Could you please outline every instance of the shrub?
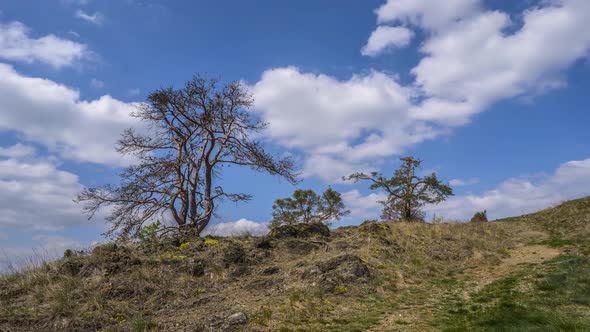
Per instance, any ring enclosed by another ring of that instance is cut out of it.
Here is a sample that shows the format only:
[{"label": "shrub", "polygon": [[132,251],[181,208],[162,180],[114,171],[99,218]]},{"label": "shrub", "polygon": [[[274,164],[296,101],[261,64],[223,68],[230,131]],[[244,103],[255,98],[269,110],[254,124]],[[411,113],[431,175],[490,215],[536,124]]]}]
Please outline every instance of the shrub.
[{"label": "shrub", "polygon": [[147,331],[153,329],[157,327],[156,323],[150,320],[146,320],[142,318],[141,318],[137,320],[136,320],[132,323],[132,327],[134,332],[142,332]]},{"label": "shrub", "polygon": [[473,217],[471,218],[471,222],[486,222],[488,221],[487,214],[487,210],[483,210],[485,211],[480,211],[475,213]]},{"label": "shrub", "polygon": [[291,225],[299,223],[323,223],[328,225],[332,220],[339,220],[344,216],[348,215],[350,211],[346,210],[340,193],[336,192],[331,188],[329,188],[319,195],[312,190],[295,190],[292,197],[277,199],[272,207],[273,211],[272,214],[273,218],[269,227],[272,229],[282,225]]},{"label": "shrub", "polygon": [[143,242],[148,242],[154,244],[158,242],[157,232],[161,224],[159,220],[157,220],[157,221],[150,224],[141,228],[136,235],[136,238],[140,239]]},{"label": "shrub", "polygon": [[203,244],[208,246],[215,245],[219,243],[219,240],[211,238],[206,238],[203,243]]},{"label": "shrub", "polygon": [[190,247],[191,243],[189,242],[185,242],[181,244],[177,247],[178,252],[179,251],[182,251]]},{"label": "shrub", "polygon": [[74,254],[74,252],[70,249],[66,249],[63,254],[64,258],[69,258],[73,256]]},{"label": "shrub", "polygon": [[334,289],[334,293],[339,295],[347,293],[348,291],[347,287],[343,286],[336,286]]}]

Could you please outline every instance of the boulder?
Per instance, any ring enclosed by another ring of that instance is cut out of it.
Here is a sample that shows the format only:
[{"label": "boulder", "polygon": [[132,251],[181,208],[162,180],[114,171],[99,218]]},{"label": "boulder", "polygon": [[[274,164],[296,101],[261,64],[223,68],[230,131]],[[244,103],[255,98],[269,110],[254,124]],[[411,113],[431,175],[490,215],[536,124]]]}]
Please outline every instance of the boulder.
[{"label": "boulder", "polygon": [[238,244],[233,243],[225,251],[223,257],[223,262],[224,262],[226,266],[238,264],[242,264],[246,262],[246,253],[244,249]]},{"label": "boulder", "polygon": [[322,223],[301,223],[299,224],[287,225],[279,226],[271,230],[269,236],[276,239],[293,237],[297,238],[322,237],[330,237],[330,231],[328,227]]}]

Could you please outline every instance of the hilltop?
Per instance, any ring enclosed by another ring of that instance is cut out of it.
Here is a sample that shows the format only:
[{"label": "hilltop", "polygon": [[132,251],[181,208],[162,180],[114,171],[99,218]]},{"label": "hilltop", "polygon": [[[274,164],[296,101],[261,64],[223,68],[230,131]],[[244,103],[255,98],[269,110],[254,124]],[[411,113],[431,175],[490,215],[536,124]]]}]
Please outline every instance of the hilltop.
[{"label": "hilltop", "polygon": [[67,251],[62,259],[20,272],[0,277],[0,331],[58,330],[79,331],[215,331],[219,330],[272,331],[429,331],[498,330],[509,331],[538,330],[590,330],[590,197],[572,201],[532,214],[489,222],[428,224],[366,222],[358,226],[342,227],[330,230],[320,224],[283,227],[265,237],[242,236],[238,237],[166,238],[156,243],[105,243],[84,252]]}]

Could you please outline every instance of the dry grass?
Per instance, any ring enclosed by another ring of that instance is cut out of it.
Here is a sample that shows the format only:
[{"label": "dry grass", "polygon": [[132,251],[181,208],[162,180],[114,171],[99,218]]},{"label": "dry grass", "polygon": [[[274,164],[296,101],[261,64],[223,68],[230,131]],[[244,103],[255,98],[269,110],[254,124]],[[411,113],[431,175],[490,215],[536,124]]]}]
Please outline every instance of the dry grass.
[{"label": "dry grass", "polygon": [[[547,210],[535,215],[489,223],[446,223],[433,225],[414,223],[368,223],[360,226],[337,228],[329,237],[293,238],[260,238],[249,236],[233,237],[165,239],[154,245],[131,243],[103,244],[89,251],[0,277],[0,330],[19,331],[39,330],[102,331],[196,330],[211,326],[252,330],[308,330],[361,331],[382,326],[384,321],[411,331],[419,322],[431,321],[444,310],[443,305],[430,299],[436,293],[443,299],[459,296],[460,285],[466,283],[474,271],[490,268],[507,259],[511,253],[526,244],[547,241],[559,245],[565,241],[567,251],[583,252],[575,246],[588,229],[590,210],[587,199],[564,207],[561,211]],[[244,312],[248,318],[246,325],[228,327],[223,324],[226,315]],[[391,319],[393,312],[408,314],[402,319]]]}]

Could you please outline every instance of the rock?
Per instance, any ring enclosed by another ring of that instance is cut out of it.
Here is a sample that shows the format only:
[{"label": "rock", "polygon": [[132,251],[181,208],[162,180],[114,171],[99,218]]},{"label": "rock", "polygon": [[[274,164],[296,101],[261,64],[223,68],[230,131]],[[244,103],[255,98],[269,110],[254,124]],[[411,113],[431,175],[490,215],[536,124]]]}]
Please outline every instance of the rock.
[{"label": "rock", "polygon": [[365,221],[360,225],[360,229],[366,232],[377,234],[385,234],[391,231],[391,228],[389,224],[383,222],[371,221]]},{"label": "rock", "polygon": [[246,266],[238,266],[232,270],[229,274],[230,277],[233,278],[238,278],[242,276],[248,275],[250,272],[250,268]]},{"label": "rock", "polygon": [[203,261],[201,260],[196,260],[190,267],[190,274],[196,277],[199,277],[204,276],[205,272],[205,265]]},{"label": "rock", "polygon": [[303,255],[309,254],[312,251],[319,248],[316,244],[305,241],[296,240],[292,239],[294,240],[289,240],[284,243],[287,248],[290,254]]},{"label": "rock", "polygon": [[226,265],[227,266],[234,264],[241,264],[246,262],[246,254],[243,248],[238,244],[232,244],[225,252],[223,256],[223,261]]},{"label": "rock", "polygon": [[272,244],[271,240],[267,237],[261,237],[260,240],[259,238],[255,244],[255,247],[260,249],[269,250],[267,249],[272,249]]},{"label": "rock", "polygon": [[306,270],[303,272],[301,277],[304,279],[312,278],[320,275],[321,273],[321,271],[317,268],[313,268]]},{"label": "rock", "polygon": [[80,261],[73,259],[69,258],[62,262],[59,268],[60,272],[73,276],[78,275],[83,266],[83,265]]},{"label": "rock", "polygon": [[226,313],[215,315],[209,320],[209,328],[218,328],[224,331],[230,330],[233,331],[239,325],[243,325],[247,323],[248,319],[247,315],[243,312],[237,312],[232,314]]},{"label": "rock", "polygon": [[331,277],[327,276],[324,276],[320,279],[319,284],[320,290],[325,293],[332,293],[337,286],[338,286],[338,282]]},{"label": "rock", "polygon": [[366,279],[370,276],[370,271],[366,264],[358,257],[354,255],[346,254],[322,262],[316,263],[323,276],[331,276],[336,278],[341,281],[350,282]]},{"label": "rock", "polygon": [[286,225],[280,226],[275,228],[270,232],[269,236],[276,239],[292,237],[301,238],[307,238],[315,236],[330,237],[330,231],[328,227],[322,223],[300,223],[302,224]]},{"label": "rock", "polygon": [[275,284],[275,280],[272,279],[267,277],[268,278],[259,278],[249,284],[249,288],[257,290],[261,290],[270,288]]},{"label": "rock", "polygon": [[277,267],[275,266],[264,269],[261,273],[263,275],[272,275],[277,273],[281,270]]},{"label": "rock", "polygon": [[347,263],[352,263],[361,262],[361,260],[358,256],[347,254],[343,254],[345,255],[338,256],[329,260],[317,263],[318,268],[324,273],[328,271],[333,270],[337,268],[341,265]]},{"label": "rock", "polygon": [[228,316],[225,320],[224,324],[221,326],[226,327],[227,327],[245,324],[247,323],[248,319],[247,315],[243,312],[238,312]]}]

